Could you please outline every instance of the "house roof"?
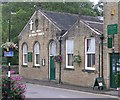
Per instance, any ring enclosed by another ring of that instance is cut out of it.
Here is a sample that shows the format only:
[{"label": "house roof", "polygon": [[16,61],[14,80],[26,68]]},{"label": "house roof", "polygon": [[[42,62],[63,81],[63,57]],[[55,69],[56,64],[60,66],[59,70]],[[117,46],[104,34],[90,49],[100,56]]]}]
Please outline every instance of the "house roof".
[{"label": "house roof", "polygon": [[55,12],[51,12],[45,11],[46,16],[52,20],[61,30],[69,30],[71,26],[73,26],[74,23],[78,20],[78,16],[74,14],[65,13]]},{"label": "house roof", "polygon": [[[69,30],[78,20],[79,16],[77,14],[63,13],[58,12],[44,11],[44,13],[50,20],[54,22],[54,24],[60,28],[62,30]],[[97,17],[87,16],[83,15],[80,17],[81,19],[82,20],[88,25],[95,30],[99,32],[103,32],[103,21],[101,20]]]},{"label": "house roof", "polygon": [[[64,32],[69,30],[73,25],[75,25],[78,20],[79,20],[79,15],[75,14],[65,13],[57,12],[47,11],[39,10],[39,12],[40,12],[49,20],[61,31],[61,30],[65,30]],[[102,33],[103,31],[103,21],[102,21],[97,17],[88,16],[82,15],[81,17],[80,15],[80,19],[88,26],[93,30],[97,31],[98,33]],[[22,34],[22,32],[26,27],[29,23],[29,21],[35,16],[36,10],[26,25],[21,32],[18,37]]]},{"label": "house roof", "polygon": [[103,31],[103,20],[99,20],[101,19],[99,17],[85,16],[81,16],[81,19],[88,25],[93,29],[98,32],[102,33]]}]

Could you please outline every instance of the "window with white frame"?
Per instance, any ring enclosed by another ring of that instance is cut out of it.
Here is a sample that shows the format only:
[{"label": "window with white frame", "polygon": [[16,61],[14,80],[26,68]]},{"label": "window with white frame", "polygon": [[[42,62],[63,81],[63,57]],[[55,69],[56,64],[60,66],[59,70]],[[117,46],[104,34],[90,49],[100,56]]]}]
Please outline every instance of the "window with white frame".
[{"label": "window with white frame", "polygon": [[27,44],[23,44],[23,65],[27,65],[27,64],[28,58],[27,60],[28,51]]},{"label": "window with white frame", "polygon": [[56,44],[53,40],[50,44],[50,56],[56,56]]},{"label": "window with white frame", "polygon": [[38,42],[36,42],[34,46],[34,65],[36,66],[40,66],[40,47]]},{"label": "window with white frame", "polygon": [[95,38],[88,38],[87,40],[86,38],[86,42],[85,47],[86,45],[85,50],[85,54],[86,52],[85,57],[86,57],[85,64],[85,69],[91,70],[95,70],[94,66],[95,64]]},{"label": "window with white frame", "polygon": [[66,40],[66,68],[74,68],[73,63],[73,55],[74,47],[74,43],[73,42],[75,41],[71,40]]}]

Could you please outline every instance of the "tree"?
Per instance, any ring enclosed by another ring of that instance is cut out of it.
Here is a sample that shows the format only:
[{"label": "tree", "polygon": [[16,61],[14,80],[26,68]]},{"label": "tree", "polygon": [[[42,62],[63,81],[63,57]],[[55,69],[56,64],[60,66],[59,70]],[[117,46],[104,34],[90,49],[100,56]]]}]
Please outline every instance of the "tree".
[{"label": "tree", "polygon": [[103,16],[103,2],[97,2],[99,3],[94,6],[94,10],[97,14],[99,16]]},{"label": "tree", "polygon": [[[13,2],[7,3],[7,2],[2,4],[2,41],[5,42],[7,41],[8,37],[8,13],[11,6],[11,13],[12,11],[11,16],[11,40],[16,43],[18,43],[18,36],[20,32],[21,32],[23,28],[26,24],[36,9],[41,9],[51,11],[61,12],[65,12],[69,13],[78,14],[80,13],[86,15],[93,16],[97,16],[97,14],[94,9],[93,7],[93,3],[89,2],[64,2],[66,3],[60,2],[42,2],[44,3],[37,2],[33,3],[35,2]],[[16,52],[15,54],[15,58],[14,56],[12,60],[10,61],[14,60],[13,59],[18,61],[18,56]]]}]

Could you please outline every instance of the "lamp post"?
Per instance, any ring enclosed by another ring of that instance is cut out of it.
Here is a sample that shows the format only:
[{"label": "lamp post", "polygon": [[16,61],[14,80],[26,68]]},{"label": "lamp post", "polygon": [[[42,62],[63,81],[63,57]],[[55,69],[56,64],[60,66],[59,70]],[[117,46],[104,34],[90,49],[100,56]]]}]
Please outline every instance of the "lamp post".
[{"label": "lamp post", "polygon": [[[59,41],[59,55],[61,55],[61,47],[62,37],[60,32]],[[59,84],[61,84],[61,61],[59,64]]]},{"label": "lamp post", "polygon": [[[10,94],[11,90],[10,86],[11,82],[10,75],[10,58],[8,56],[7,60],[8,58],[8,100],[11,100],[11,95]],[[9,41],[10,43],[10,38],[11,26],[11,19],[10,21],[11,17],[11,8],[9,3],[9,10],[8,23],[8,31]]]},{"label": "lamp post", "polygon": [[99,60],[98,64],[99,62],[98,67],[98,76],[100,79],[100,44],[101,42],[99,40]]},{"label": "lamp post", "polygon": [[[66,31],[67,30],[62,30],[59,34],[58,41],[59,39],[59,55],[61,55],[61,50],[62,50],[61,46],[62,40],[62,36]],[[59,64],[59,84],[61,84],[62,83],[61,78],[61,61]]]},{"label": "lamp post", "polygon": [[102,33],[100,37],[101,41],[101,78],[103,78],[103,45],[104,35]]}]

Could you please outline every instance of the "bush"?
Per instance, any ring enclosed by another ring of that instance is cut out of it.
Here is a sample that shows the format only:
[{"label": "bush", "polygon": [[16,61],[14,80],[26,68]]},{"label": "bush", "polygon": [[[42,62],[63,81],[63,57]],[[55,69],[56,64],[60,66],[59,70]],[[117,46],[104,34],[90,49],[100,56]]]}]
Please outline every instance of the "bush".
[{"label": "bush", "polygon": [[[11,90],[11,94],[10,92],[12,99],[13,100],[24,100],[25,99],[26,85],[20,82],[21,78],[20,76],[13,76],[15,77],[11,77],[11,86],[10,84]],[[8,78],[6,73],[3,73],[2,80],[2,97],[5,99],[3,100],[7,100],[8,94]],[[13,72],[15,71],[11,71],[11,74],[15,73]]]}]

